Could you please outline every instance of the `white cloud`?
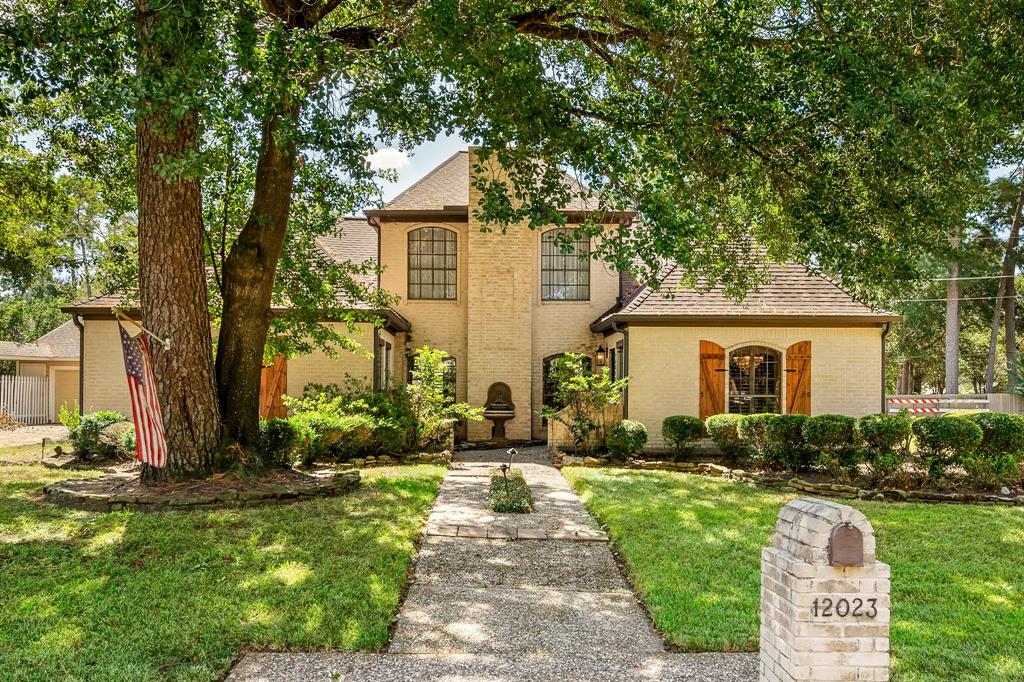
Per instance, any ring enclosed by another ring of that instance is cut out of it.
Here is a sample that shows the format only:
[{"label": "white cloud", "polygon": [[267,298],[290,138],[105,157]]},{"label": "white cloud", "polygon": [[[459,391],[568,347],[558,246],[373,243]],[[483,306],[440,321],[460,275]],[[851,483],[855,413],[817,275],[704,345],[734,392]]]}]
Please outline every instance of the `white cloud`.
[{"label": "white cloud", "polygon": [[407,154],[400,150],[392,148],[386,148],[378,150],[372,154],[368,155],[366,159],[372,169],[376,170],[391,169],[402,169],[409,165],[410,160]]}]

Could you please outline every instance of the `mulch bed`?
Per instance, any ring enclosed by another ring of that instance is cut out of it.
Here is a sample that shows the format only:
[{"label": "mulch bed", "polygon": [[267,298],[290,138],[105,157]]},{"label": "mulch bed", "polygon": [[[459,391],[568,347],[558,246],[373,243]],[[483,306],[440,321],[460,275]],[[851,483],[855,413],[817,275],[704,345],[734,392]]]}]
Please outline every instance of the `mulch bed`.
[{"label": "mulch bed", "polygon": [[360,473],[356,470],[339,471],[325,469],[308,473],[289,470],[279,470],[252,480],[218,475],[204,480],[146,486],[142,485],[136,471],[126,471],[92,479],[60,481],[43,487],[49,501],[63,506],[94,511],[112,511],[130,509],[149,512],[216,509],[286,504],[305,499],[340,495],[355,489],[360,484]]}]

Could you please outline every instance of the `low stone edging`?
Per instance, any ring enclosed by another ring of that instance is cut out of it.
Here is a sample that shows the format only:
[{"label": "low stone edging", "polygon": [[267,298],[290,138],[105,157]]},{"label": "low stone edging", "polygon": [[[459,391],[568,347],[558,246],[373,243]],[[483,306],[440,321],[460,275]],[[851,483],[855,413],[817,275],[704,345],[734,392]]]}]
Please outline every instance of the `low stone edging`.
[{"label": "low stone edging", "polygon": [[1018,506],[1024,506],[1024,494],[1004,496],[996,494],[975,492],[944,492],[891,489],[869,489],[834,483],[815,483],[798,478],[769,473],[752,472],[707,462],[675,462],[668,460],[648,460],[632,458],[621,464],[615,464],[605,457],[578,457],[558,452],[551,455],[555,467],[570,466],[594,467],[617,466],[631,469],[675,471],[750,483],[762,487],[808,493],[821,496],[851,499],[937,503]]},{"label": "low stone edging", "polygon": [[42,489],[50,501],[61,506],[90,511],[102,511],[136,510],[146,512],[183,511],[267,506],[291,503],[302,500],[343,495],[352,491],[360,485],[360,475],[357,469],[335,472],[320,472],[307,476],[309,483],[287,482],[257,483],[248,487],[222,487],[218,490],[186,490],[177,495],[172,486],[160,486],[149,489],[141,489],[137,482],[137,474],[108,476],[92,479],[66,480],[47,485]]},{"label": "low stone edging", "polygon": [[369,468],[400,465],[423,464],[431,464],[448,467],[452,460],[452,453],[448,450],[438,452],[411,453],[403,455],[369,455],[365,457],[348,459],[346,463],[356,468]]}]

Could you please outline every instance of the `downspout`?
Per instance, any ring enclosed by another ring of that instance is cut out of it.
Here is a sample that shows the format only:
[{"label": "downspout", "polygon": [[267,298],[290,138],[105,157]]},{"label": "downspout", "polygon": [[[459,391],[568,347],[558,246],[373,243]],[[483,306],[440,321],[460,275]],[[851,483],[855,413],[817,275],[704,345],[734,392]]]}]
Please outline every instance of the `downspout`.
[{"label": "downspout", "polygon": [[73,314],[72,319],[74,324],[79,330],[80,339],[79,370],[78,410],[80,416],[84,414],[84,374],[85,334],[84,324],[78,314]]},{"label": "downspout", "polygon": [[886,339],[891,327],[891,322],[885,322],[881,334],[881,414],[887,413],[886,389],[886,365],[887,361],[886,346]]},{"label": "downspout", "polygon": [[[628,362],[629,354],[629,336],[628,327],[621,329],[618,322],[613,322],[611,328],[612,333],[622,333],[623,337],[623,346],[622,371],[624,377],[629,378],[629,366]],[[623,407],[622,411],[623,419],[628,419],[628,408],[629,382],[627,381],[626,387],[623,392]]]},{"label": "downspout", "polygon": [[372,384],[374,392],[381,390],[380,379],[380,332],[378,327],[374,324],[373,333],[373,361],[372,365],[373,369],[373,380]]}]

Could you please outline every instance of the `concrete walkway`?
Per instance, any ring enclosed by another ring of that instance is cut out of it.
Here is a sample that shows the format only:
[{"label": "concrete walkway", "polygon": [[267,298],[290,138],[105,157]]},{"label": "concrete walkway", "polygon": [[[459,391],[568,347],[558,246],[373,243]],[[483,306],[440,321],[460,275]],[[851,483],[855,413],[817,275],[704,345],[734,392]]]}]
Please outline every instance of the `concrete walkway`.
[{"label": "concrete walkway", "polygon": [[667,654],[662,640],[624,579],[607,544],[607,538],[559,472],[548,464],[544,448],[523,450],[516,462],[533,492],[535,508],[532,514],[497,514],[486,506],[490,471],[505,458],[503,450],[462,453],[446,475],[428,522],[409,591],[402,606],[387,654],[249,654],[231,672],[230,680],[366,679],[525,680],[751,680],[756,678],[756,654]]}]

